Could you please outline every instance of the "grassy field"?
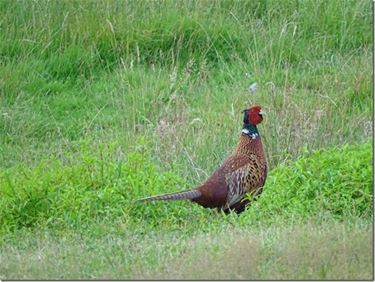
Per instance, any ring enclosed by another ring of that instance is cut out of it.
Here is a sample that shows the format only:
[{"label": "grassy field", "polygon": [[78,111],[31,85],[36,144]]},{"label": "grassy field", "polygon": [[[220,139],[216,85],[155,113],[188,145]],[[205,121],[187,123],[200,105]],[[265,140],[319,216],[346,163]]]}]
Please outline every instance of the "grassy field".
[{"label": "grassy field", "polygon": [[151,233],[142,236],[129,233],[122,236],[109,235],[94,239],[83,239],[78,236],[69,239],[36,232],[33,236],[19,236],[20,242],[2,248],[1,255],[3,260],[1,266],[2,275],[8,279],[47,279],[52,277],[56,279],[213,279],[257,280],[263,279],[360,279],[372,280],[372,253],[369,249],[372,244],[371,226],[366,222],[359,221],[340,223],[330,220],[323,222],[306,222],[305,224],[291,225],[285,222],[271,227],[239,228],[226,224],[222,224],[219,231],[206,233],[198,231],[187,237],[184,232],[160,234],[156,236]]},{"label": "grassy field", "polygon": [[[372,1],[286,1],[2,1],[0,6],[0,279],[92,279],[96,278],[151,279],[373,279],[372,228],[373,215],[372,148],[373,125],[372,76]],[[242,124],[242,110],[255,102],[261,104],[268,114],[259,128],[266,149],[270,172],[263,195],[241,216],[225,215],[185,202],[138,205],[134,200],[153,194],[183,190],[199,184],[215,169],[236,144]],[[248,90],[253,83],[257,83],[257,92]]]}]

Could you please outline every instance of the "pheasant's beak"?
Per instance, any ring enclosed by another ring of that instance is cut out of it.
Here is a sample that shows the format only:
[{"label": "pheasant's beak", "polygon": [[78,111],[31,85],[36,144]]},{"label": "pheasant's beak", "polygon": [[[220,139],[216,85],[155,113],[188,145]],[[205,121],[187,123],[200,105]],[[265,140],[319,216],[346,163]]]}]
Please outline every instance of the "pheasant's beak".
[{"label": "pheasant's beak", "polygon": [[261,115],[265,115],[266,113],[262,108],[259,113]]}]

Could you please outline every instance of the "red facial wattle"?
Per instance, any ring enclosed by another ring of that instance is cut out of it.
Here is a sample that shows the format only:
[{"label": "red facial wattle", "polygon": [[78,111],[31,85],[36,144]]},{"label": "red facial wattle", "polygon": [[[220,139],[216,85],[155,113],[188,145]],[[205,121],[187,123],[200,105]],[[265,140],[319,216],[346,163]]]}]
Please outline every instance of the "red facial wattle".
[{"label": "red facial wattle", "polygon": [[248,112],[248,120],[250,124],[256,125],[262,122],[263,118],[260,112],[261,112],[261,108],[259,106],[255,106],[255,107],[250,108]]}]

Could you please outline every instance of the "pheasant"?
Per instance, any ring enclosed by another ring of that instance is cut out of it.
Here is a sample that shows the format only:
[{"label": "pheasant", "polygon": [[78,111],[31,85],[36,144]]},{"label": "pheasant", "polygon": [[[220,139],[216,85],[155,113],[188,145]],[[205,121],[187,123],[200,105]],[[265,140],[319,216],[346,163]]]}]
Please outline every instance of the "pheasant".
[{"label": "pheasant", "polygon": [[256,105],[244,110],[243,126],[238,144],[234,151],[210,177],[202,184],[194,189],[173,193],[149,197],[141,199],[140,201],[180,200],[190,200],[206,208],[215,208],[223,211],[227,213],[233,210],[237,213],[241,213],[250,201],[244,196],[249,193],[254,195],[261,193],[267,174],[267,163],[260,135],[256,126],[262,122],[264,113],[259,105]]}]

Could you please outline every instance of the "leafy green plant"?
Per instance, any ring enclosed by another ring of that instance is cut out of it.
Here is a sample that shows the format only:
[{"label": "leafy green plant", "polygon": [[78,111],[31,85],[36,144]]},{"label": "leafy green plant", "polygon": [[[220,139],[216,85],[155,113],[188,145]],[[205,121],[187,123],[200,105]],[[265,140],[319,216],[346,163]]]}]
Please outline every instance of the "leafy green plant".
[{"label": "leafy green plant", "polygon": [[[135,201],[140,198],[153,193],[165,192],[185,186],[185,182],[172,171],[160,172],[151,160],[149,151],[141,149],[128,154],[121,157],[120,148],[114,144],[100,145],[95,152],[86,142],[82,142],[79,156],[73,155],[64,162],[55,159],[41,162],[38,166],[31,168],[21,165],[12,168],[1,172],[0,177],[1,188],[0,193],[0,223],[1,229],[9,231],[25,227],[47,226],[59,229],[64,228],[81,228],[95,222],[117,219],[121,217],[127,221],[129,216],[147,218],[152,218],[155,222],[158,217],[167,217],[170,213],[177,217],[181,215],[181,208],[178,212],[176,207],[169,210],[161,206],[147,207],[140,205],[136,205]],[[138,145],[142,148],[148,148],[145,144],[141,146],[142,140],[139,140]],[[72,160],[79,158],[78,165]]]},{"label": "leafy green plant", "polygon": [[305,154],[296,161],[278,165],[275,169],[271,171],[265,185],[263,194],[252,205],[247,211],[245,221],[250,218],[255,220],[270,221],[274,218],[284,217],[289,219],[322,215],[331,216],[341,220],[355,216],[368,218],[372,216],[372,185],[372,150],[371,143],[364,144],[329,148]]}]

